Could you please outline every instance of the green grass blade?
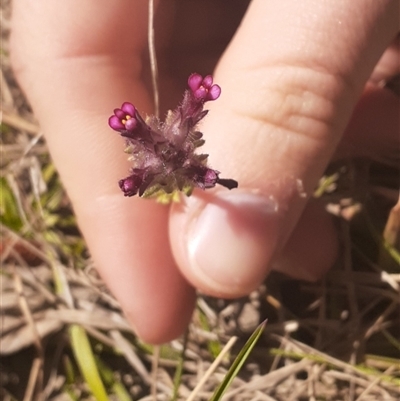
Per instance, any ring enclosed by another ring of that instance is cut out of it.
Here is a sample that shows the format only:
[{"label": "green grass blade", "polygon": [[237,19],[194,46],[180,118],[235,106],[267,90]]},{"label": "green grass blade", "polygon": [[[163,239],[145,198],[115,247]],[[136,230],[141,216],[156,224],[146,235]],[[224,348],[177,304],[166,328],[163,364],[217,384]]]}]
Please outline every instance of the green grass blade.
[{"label": "green grass blade", "polygon": [[[209,351],[214,358],[215,359],[219,355],[223,348],[218,340],[207,340],[207,347]],[[199,306],[198,309],[197,307],[200,324],[202,329],[208,332],[212,332],[206,316],[205,314]]]},{"label": "green grass blade", "polygon": [[114,382],[111,387],[112,391],[117,397],[119,401],[132,401],[132,399],[129,394],[127,390],[124,385],[120,382]]},{"label": "green grass blade", "polygon": [[20,216],[15,197],[14,196],[5,178],[0,178],[0,187],[1,191],[0,196],[0,222],[14,231],[19,232],[23,226],[23,221]]},{"label": "green grass blade", "polygon": [[127,390],[120,380],[116,378],[112,369],[105,364],[99,357],[95,359],[102,379],[107,388],[111,391],[110,392],[116,395],[119,401],[133,401],[129,394]]},{"label": "green grass blade", "polygon": [[383,246],[384,248],[397,264],[398,265],[400,266],[400,254],[396,248],[383,239],[382,242],[383,242]]},{"label": "green grass blade", "polygon": [[95,359],[86,331],[81,327],[77,325],[70,325],[69,331],[72,349],[80,370],[90,390],[96,399],[98,401],[107,401],[109,400],[98,370]]},{"label": "green grass blade", "polygon": [[256,344],[264,329],[267,321],[263,321],[253,333],[240,352],[234,361],[222,382],[214,393],[210,401],[216,401],[220,400],[224,393],[238,373]]},{"label": "green grass blade", "polygon": [[185,359],[185,354],[187,347],[189,336],[189,330],[187,329],[184,336],[183,342],[183,346],[182,350],[175,373],[174,378],[174,387],[173,394],[171,400],[172,401],[178,401],[179,389],[181,383],[183,372],[183,367]]}]

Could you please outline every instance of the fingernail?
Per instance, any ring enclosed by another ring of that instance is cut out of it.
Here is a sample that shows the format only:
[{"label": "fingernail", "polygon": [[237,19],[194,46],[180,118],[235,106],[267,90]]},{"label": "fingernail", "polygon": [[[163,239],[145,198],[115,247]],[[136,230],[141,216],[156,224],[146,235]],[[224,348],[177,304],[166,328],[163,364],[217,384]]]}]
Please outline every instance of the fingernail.
[{"label": "fingernail", "polygon": [[249,193],[230,192],[225,194],[221,194],[208,203],[191,224],[188,234],[189,252],[189,261],[194,274],[214,291],[227,295],[240,296],[254,289],[265,277],[268,271],[268,264],[274,251],[277,240],[280,216],[277,210],[277,205],[275,201],[262,196]]}]

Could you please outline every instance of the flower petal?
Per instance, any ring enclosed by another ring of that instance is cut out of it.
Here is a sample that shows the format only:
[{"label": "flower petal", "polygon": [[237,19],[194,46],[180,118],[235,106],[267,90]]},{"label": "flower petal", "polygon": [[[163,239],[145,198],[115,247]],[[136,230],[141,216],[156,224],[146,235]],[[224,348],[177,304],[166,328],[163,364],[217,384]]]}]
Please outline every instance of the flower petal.
[{"label": "flower petal", "polygon": [[114,109],[114,114],[121,120],[125,118],[126,117],[126,113],[123,110],[119,109]]},{"label": "flower petal", "polygon": [[135,114],[135,109],[134,105],[128,102],[124,102],[121,107],[121,109],[126,113],[124,114],[129,115],[133,117]]},{"label": "flower petal", "polygon": [[207,89],[202,86],[197,89],[197,90],[193,92],[194,96],[198,99],[203,99],[204,101],[207,97],[208,93]]},{"label": "flower petal", "polygon": [[207,88],[210,88],[212,85],[213,81],[213,77],[211,75],[207,75],[202,81],[202,85]]},{"label": "flower petal", "polygon": [[188,79],[188,85],[190,89],[194,92],[199,88],[201,84],[203,79],[201,75],[196,73],[194,73],[190,75]]},{"label": "flower petal", "polygon": [[127,120],[125,124],[125,128],[129,131],[135,130],[133,129],[137,126],[137,122],[136,118],[131,118]]},{"label": "flower petal", "polygon": [[221,89],[220,86],[215,84],[216,85],[212,85],[208,92],[207,100],[215,100],[219,97],[221,93]]},{"label": "flower petal", "polygon": [[119,118],[115,115],[114,115],[110,117],[108,122],[110,127],[115,130],[117,131],[124,130],[125,128],[124,123],[123,125]]}]

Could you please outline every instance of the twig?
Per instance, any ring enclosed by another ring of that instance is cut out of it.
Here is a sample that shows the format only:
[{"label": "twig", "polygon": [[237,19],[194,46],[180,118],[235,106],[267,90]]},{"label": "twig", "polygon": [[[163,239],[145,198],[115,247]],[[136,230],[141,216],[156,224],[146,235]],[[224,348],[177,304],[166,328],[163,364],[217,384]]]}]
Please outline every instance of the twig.
[{"label": "twig", "polygon": [[5,104],[9,106],[10,107],[14,107],[14,101],[12,92],[5,77],[2,69],[0,69],[0,84],[2,89],[1,92],[3,103],[4,101],[3,105]]},{"label": "twig", "polygon": [[157,384],[158,368],[160,356],[160,346],[156,345],[158,346],[154,346],[153,351],[152,367],[151,371],[152,375],[151,390],[151,394],[153,398],[154,401],[157,401]]},{"label": "twig", "polygon": [[151,73],[152,79],[153,95],[154,105],[154,110],[156,117],[159,117],[159,102],[158,79],[158,75],[157,60],[155,46],[154,21],[154,0],[149,0],[148,7],[149,5],[148,14],[148,42],[150,62]]},{"label": "twig", "polygon": [[36,390],[36,394],[40,394],[39,387],[40,389],[39,384],[42,380],[42,360],[40,357],[36,357],[33,361],[28,382],[26,390],[24,396],[23,401],[32,401],[33,398],[35,393],[35,388]]},{"label": "twig", "polygon": [[12,114],[3,113],[2,117],[2,121],[6,124],[20,130],[25,131],[30,134],[34,134],[35,135],[39,134],[40,130],[39,126],[37,124],[31,123],[21,118],[20,116]]},{"label": "twig", "polygon": [[[158,72],[155,45],[154,20],[154,0],[149,0],[148,5],[148,43],[150,63],[152,82],[153,92],[154,110],[156,117],[159,117],[159,103],[158,80]],[[151,386],[151,393],[155,401],[156,401],[157,397],[157,377],[158,363],[160,355],[160,347],[155,345],[154,350],[154,356],[152,366],[152,374],[153,378]]]},{"label": "twig", "polygon": [[[14,239],[16,239],[16,242],[20,242],[26,250],[30,252],[35,256],[42,260],[42,261],[47,263],[50,261],[49,260],[48,256],[44,252],[37,248],[28,241],[23,238],[22,236],[8,228],[8,227],[2,224],[0,224],[0,234],[6,233],[8,235]],[[1,262],[3,262],[5,258],[2,258]]]},{"label": "twig", "polygon": [[[372,389],[381,381],[381,377],[378,377],[375,379],[366,387],[355,401],[362,401],[363,398],[371,392]],[[389,375],[395,370],[395,366],[391,366],[383,372],[383,375]]]},{"label": "twig", "polygon": [[201,379],[196,386],[186,401],[193,401],[194,399],[197,395],[201,388],[206,382],[218,366],[223,358],[226,354],[232,347],[236,341],[238,337],[232,337],[228,342],[214,361]]},{"label": "twig", "polygon": [[366,332],[364,337],[367,339],[373,334],[381,329],[381,327],[386,318],[395,310],[397,310],[398,307],[397,302],[392,302],[385,310],[375,321],[369,328]]},{"label": "twig", "polygon": [[33,334],[33,343],[36,350],[37,357],[35,359],[33,363],[27,389],[24,397],[24,401],[30,401],[36,389],[37,394],[39,394],[42,388],[43,382],[43,372],[42,370],[43,366],[44,352],[40,337],[27,301],[23,293],[23,288],[22,281],[14,265],[13,270],[13,274],[15,290],[18,296],[18,300],[19,306],[24,317]]},{"label": "twig", "polygon": [[149,373],[144,365],[141,360],[135,352],[130,342],[122,335],[120,331],[116,330],[111,330],[110,333],[111,336],[114,340],[117,348],[124,354],[125,358],[128,362],[135,370],[145,383],[148,384],[150,383],[150,377]]}]

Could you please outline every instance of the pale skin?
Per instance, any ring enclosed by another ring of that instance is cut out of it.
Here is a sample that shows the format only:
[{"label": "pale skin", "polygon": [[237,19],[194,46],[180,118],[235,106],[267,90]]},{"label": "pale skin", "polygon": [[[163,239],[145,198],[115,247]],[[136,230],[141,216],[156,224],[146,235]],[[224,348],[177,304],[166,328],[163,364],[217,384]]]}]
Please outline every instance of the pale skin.
[{"label": "pale skin", "polygon": [[[210,113],[201,128],[205,135],[211,166],[221,171],[223,177],[237,179],[240,189],[200,192],[179,204],[167,207],[148,200],[123,197],[117,185],[119,179],[126,176],[129,167],[120,137],[107,126],[107,118],[125,101],[131,101],[143,114],[151,112],[151,95],[140,77],[143,50],[147,44],[147,1],[115,0],[99,4],[97,0],[39,1],[15,0],[13,9],[12,59],[17,78],[28,97],[44,132],[53,158],[65,184],[94,260],[104,280],[120,302],[130,322],[144,340],[154,343],[164,342],[181,334],[190,320],[194,305],[196,288],[207,294],[231,298],[244,295],[258,286],[272,267],[299,278],[316,279],[326,272],[335,260],[338,249],[334,227],[330,218],[318,204],[307,200],[337,148],[347,154],[366,154],[384,159],[398,144],[398,98],[379,83],[399,73],[398,46],[393,42],[399,30],[399,2],[392,0],[268,0],[254,0],[229,46],[219,61],[213,80],[223,88],[221,98],[209,104]],[[161,89],[174,87],[170,79],[161,83]],[[199,54],[199,73],[211,73],[200,69],[203,55]],[[168,54],[168,39],[160,52]],[[174,101],[180,98],[170,89]],[[177,78],[182,86],[185,76]]]}]

